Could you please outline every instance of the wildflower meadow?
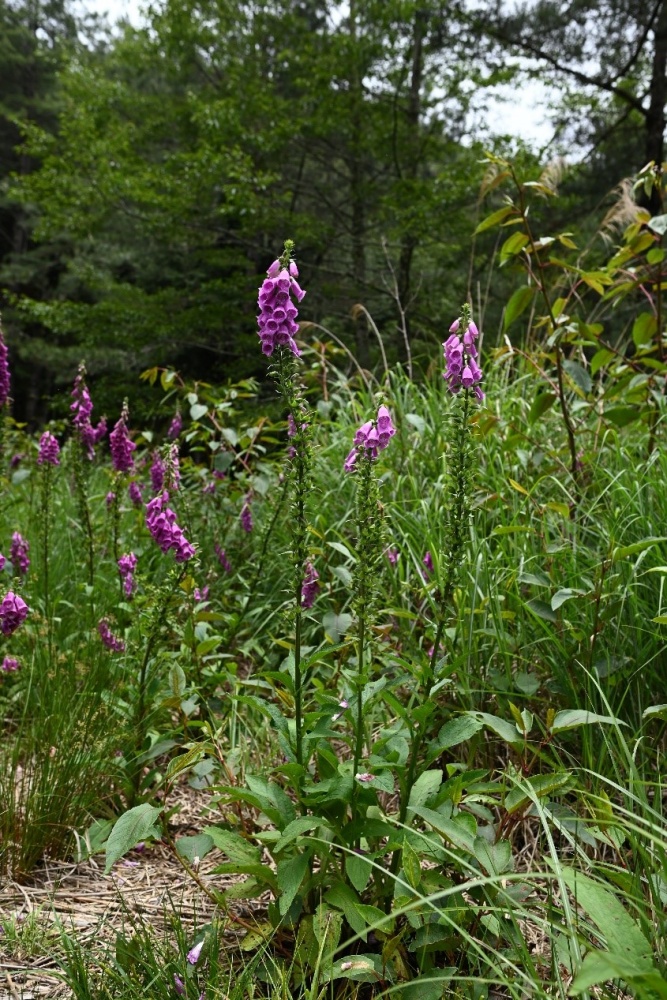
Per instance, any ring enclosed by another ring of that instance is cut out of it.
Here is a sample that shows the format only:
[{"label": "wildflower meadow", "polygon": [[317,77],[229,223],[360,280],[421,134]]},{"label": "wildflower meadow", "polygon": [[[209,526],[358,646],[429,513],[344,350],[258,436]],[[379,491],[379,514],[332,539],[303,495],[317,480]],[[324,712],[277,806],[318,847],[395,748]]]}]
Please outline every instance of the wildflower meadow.
[{"label": "wildflower meadow", "polygon": [[[662,223],[642,212],[590,271],[569,233],[535,233],[530,200],[555,196],[546,179],[523,181],[510,161],[488,158],[504,201],[481,218],[476,233],[500,233],[499,260],[522,268],[523,284],[509,296],[499,331],[485,329],[483,301],[469,295],[419,362],[387,364],[382,350],[369,367],[310,318],[298,244],[288,239],[258,279],[256,350],[265,376],[220,384],[189,380],[169,366],[150,366],[141,377],[152,401],[152,418],[135,420],[131,394],[112,415],[100,412],[85,361],[71,371],[71,392],[43,427],[13,420],[11,356],[0,339],[2,655],[0,666],[0,948],[10,996],[54,995],[87,1000],[395,997],[408,1000],[597,996],[667,997],[667,831],[665,826],[664,755],[667,720],[667,458],[664,450],[666,343],[661,310]],[[506,331],[523,322],[527,336],[511,340]]]}]

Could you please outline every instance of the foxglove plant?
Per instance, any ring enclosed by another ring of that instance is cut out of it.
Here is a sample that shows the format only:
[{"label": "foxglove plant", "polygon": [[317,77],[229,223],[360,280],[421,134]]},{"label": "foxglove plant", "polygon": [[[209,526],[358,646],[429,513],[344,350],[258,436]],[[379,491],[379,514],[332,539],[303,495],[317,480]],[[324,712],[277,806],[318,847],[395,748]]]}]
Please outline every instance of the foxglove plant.
[{"label": "foxglove plant", "polygon": [[114,498],[109,506],[111,516],[112,534],[112,541],[114,558],[118,563],[118,543],[120,527],[120,508],[121,482],[124,475],[131,474],[134,470],[133,452],[137,447],[130,437],[128,429],[129,410],[127,399],[124,399],[121,414],[112,431],[109,438],[112,465],[114,472],[113,488],[110,495]]},{"label": "foxglove plant", "polygon": [[9,559],[13,567],[14,574],[18,576],[23,577],[27,574],[30,564],[29,552],[30,546],[27,540],[18,531],[13,533]]},{"label": "foxglove plant", "polygon": [[136,582],[134,578],[134,573],[137,563],[137,556],[133,551],[120,557],[117,562],[121,581],[124,594],[128,599],[131,598],[136,588]]},{"label": "foxglove plant", "polygon": [[49,562],[50,534],[52,515],[51,493],[54,468],[60,464],[60,448],[56,438],[50,431],[45,431],[40,438],[39,450],[37,463],[40,467],[41,505],[41,515],[40,519],[41,533],[43,587],[47,625],[49,632],[49,650],[51,650],[52,624],[49,608]]},{"label": "foxglove plant", "polygon": [[10,390],[10,373],[8,361],[8,350],[4,338],[1,322],[0,323],[0,409],[3,409],[8,402]]},{"label": "foxglove plant", "polygon": [[308,552],[307,506],[310,489],[310,453],[308,433],[308,414],[297,379],[296,360],[301,354],[294,338],[298,334],[297,307],[306,294],[298,285],[298,268],[292,257],[294,245],[290,239],[284,243],[284,253],[268,267],[267,276],[259,290],[258,303],[259,308],[258,331],[263,353],[268,357],[276,356],[274,372],[281,395],[288,411],[288,424],[292,443],[290,451],[288,475],[291,500],[291,514],[290,523],[294,572],[292,584],[295,629],[294,648],[294,675],[295,729],[294,752],[296,762],[301,769],[297,782],[299,790],[302,785],[304,770],[303,745],[303,682],[301,663],[301,641],[303,606],[303,590]]},{"label": "foxglove plant", "polygon": [[174,549],[176,562],[181,563],[186,562],[194,556],[195,552],[194,546],[186,539],[182,530],[176,522],[176,513],[168,506],[169,500],[169,494],[165,491],[150,501],[146,506],[146,524],[152,537],[164,553]]},{"label": "foxglove plant", "polygon": [[165,479],[165,466],[158,451],[153,452],[153,459],[150,470],[150,477],[153,494],[156,495],[162,491]]},{"label": "foxglove plant", "polygon": [[355,739],[352,775],[356,777],[353,795],[353,814],[357,782],[365,779],[358,773],[364,749],[363,690],[369,678],[369,658],[367,654],[368,631],[377,602],[377,583],[380,576],[379,567],[386,548],[382,507],[380,503],[378,482],[374,472],[374,466],[380,451],[385,449],[396,432],[388,408],[381,404],[375,418],[364,423],[355,434],[352,449],[345,460],[344,470],[357,474],[356,509],[357,549],[353,580],[353,607],[357,623],[357,669],[353,684],[356,694]]},{"label": "foxglove plant", "polygon": [[98,633],[102,642],[106,648],[113,652],[125,652],[125,645],[124,641],[113,634],[110,627],[108,620],[103,618],[99,622],[97,627]]},{"label": "foxglove plant", "polygon": [[[472,470],[471,419],[475,404],[485,399],[479,384],[483,375],[478,363],[478,329],[472,319],[470,308],[467,304],[462,307],[460,316],[452,323],[448,340],[443,344],[445,363],[443,377],[450,392],[457,397],[449,440],[450,445],[447,484],[448,497],[444,547],[438,567],[439,571],[437,598],[439,607],[435,638],[429,652],[428,661],[421,678],[421,703],[432,707],[431,694],[437,680],[436,663],[447,623],[452,613],[452,601],[470,530],[470,482]],[[416,779],[418,762],[426,727],[421,725],[412,744],[405,787],[402,791],[399,821],[405,822],[411,789]],[[434,573],[432,554],[428,551],[424,559],[425,575]]]},{"label": "foxglove plant", "polygon": [[81,361],[71,395],[73,400],[70,406],[74,434],[77,444],[72,453],[75,493],[79,514],[79,519],[85,531],[87,543],[88,584],[92,586],[94,578],[94,538],[88,498],[88,464],[94,457],[94,449],[97,441],[106,431],[106,424],[103,418],[96,430],[91,423],[93,404],[86,383],[86,366]]},{"label": "foxglove plant", "polygon": [[173,441],[179,437],[183,427],[183,420],[179,409],[177,410],[170,424],[167,434],[168,439]]}]

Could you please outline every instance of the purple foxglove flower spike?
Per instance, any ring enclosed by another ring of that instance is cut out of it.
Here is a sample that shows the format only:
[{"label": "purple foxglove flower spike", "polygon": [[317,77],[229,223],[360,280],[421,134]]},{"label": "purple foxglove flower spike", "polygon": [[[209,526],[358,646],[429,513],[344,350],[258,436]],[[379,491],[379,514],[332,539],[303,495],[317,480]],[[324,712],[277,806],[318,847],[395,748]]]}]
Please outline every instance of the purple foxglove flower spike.
[{"label": "purple foxglove flower spike", "polygon": [[128,494],[130,499],[134,506],[139,506],[143,503],[142,490],[142,485],[133,480],[128,486]]},{"label": "purple foxglove flower spike", "polygon": [[158,452],[154,451],[153,460],[150,470],[150,474],[152,489],[154,494],[158,494],[162,489],[164,485],[165,471],[165,466]]},{"label": "purple foxglove flower spike", "polygon": [[120,557],[118,561],[118,567],[122,582],[125,595],[130,598],[136,588],[136,583],[134,579],[134,573],[137,563],[137,557],[135,553],[131,552]]},{"label": "purple foxglove flower spike", "polygon": [[232,573],[232,567],[225,551],[218,543],[215,543],[214,548],[216,555],[221,566],[227,573]]},{"label": "purple foxglove flower spike", "polygon": [[[97,429],[93,428],[90,419],[93,408],[93,404],[85,380],[86,372],[85,365],[81,362],[75,380],[73,389],[71,394],[73,401],[70,407],[74,429],[79,438],[89,460],[94,459],[94,449],[103,421],[99,424]],[[106,425],[104,421],[104,434],[106,431]]]},{"label": "purple foxglove flower spike", "polygon": [[20,663],[18,659],[9,656],[5,656],[0,666],[0,671],[5,673],[16,672],[20,667]]},{"label": "purple foxglove flower spike", "polygon": [[14,573],[22,577],[26,575],[30,566],[29,551],[30,546],[27,540],[23,538],[19,532],[14,532],[12,536],[12,540],[9,557],[13,567]]},{"label": "purple foxglove flower spike", "polygon": [[110,445],[112,464],[115,471],[123,473],[132,472],[134,464],[132,453],[136,448],[136,444],[130,439],[127,427],[127,422],[129,415],[127,400],[125,399],[120,417],[110,435]]},{"label": "purple foxglove flower spike", "polygon": [[4,340],[4,337],[1,325],[0,326],[0,408],[4,407],[9,397],[10,387],[10,375],[8,361],[8,350]]},{"label": "purple foxglove flower spike", "polygon": [[301,604],[304,609],[310,609],[313,605],[320,588],[319,582],[319,575],[311,562],[307,562],[301,590]]},{"label": "purple foxglove flower spike", "polygon": [[176,562],[180,563],[185,562],[194,556],[195,552],[194,546],[186,539],[182,530],[176,522],[176,513],[167,506],[169,499],[169,495],[166,491],[152,499],[146,506],[146,524],[153,538],[164,553],[174,548]]},{"label": "purple foxglove flower spike", "polygon": [[37,462],[38,465],[48,464],[56,466],[60,464],[59,458],[60,448],[57,440],[51,432],[45,431],[40,438],[39,451]]},{"label": "purple foxglove flower spike", "polygon": [[124,641],[114,635],[111,631],[108,621],[105,619],[101,619],[97,627],[98,632],[102,641],[106,648],[113,652],[125,652],[125,645]]},{"label": "purple foxglove flower spike", "polygon": [[298,271],[294,262],[290,262],[288,268],[282,266],[280,260],[275,260],[267,271],[267,276],[259,290],[258,303],[260,312],[258,318],[258,330],[263,352],[266,356],[271,356],[277,347],[288,347],[296,357],[300,352],[294,339],[298,331],[297,317],[298,311],[291,299],[290,294],[300,303],[306,293],[301,289],[297,281]]},{"label": "purple foxglove flower spike", "polygon": [[482,371],[475,359],[478,357],[478,350],[475,342],[479,336],[478,328],[470,318],[469,308],[464,305],[462,316],[454,321],[450,327],[450,336],[443,344],[445,363],[445,371],[443,375],[451,392],[457,394],[463,387],[466,391],[472,389],[477,399],[482,400],[485,396],[479,385],[482,378]]},{"label": "purple foxglove flower spike", "polygon": [[381,405],[378,410],[375,420],[366,421],[356,432],[353,442],[353,447],[344,462],[344,471],[351,471],[355,468],[359,455],[360,449],[365,448],[373,461],[377,458],[379,451],[384,450],[396,432],[388,407]]},{"label": "purple foxglove flower spike", "polygon": [[20,626],[24,622],[29,610],[27,605],[22,598],[17,595],[12,591],[9,591],[0,604],[0,629],[4,635],[8,636],[14,633]]},{"label": "purple foxglove flower spike", "polygon": [[241,525],[244,532],[249,533],[253,531],[253,522],[249,499],[250,499],[249,493],[245,498],[240,517]]},{"label": "purple foxglove flower spike", "polygon": [[180,411],[177,410],[170,424],[167,434],[168,440],[174,440],[179,437],[183,426],[183,420]]},{"label": "purple foxglove flower spike", "polygon": [[434,566],[431,553],[427,551],[423,559],[423,564],[425,568],[423,575],[425,580],[428,580],[429,576],[433,574],[434,570]]}]

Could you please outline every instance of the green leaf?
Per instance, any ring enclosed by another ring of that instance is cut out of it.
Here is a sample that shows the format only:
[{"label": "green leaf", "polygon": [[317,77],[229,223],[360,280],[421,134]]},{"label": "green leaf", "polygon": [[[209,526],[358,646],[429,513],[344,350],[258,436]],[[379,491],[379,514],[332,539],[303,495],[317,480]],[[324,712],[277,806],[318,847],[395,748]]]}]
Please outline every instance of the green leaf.
[{"label": "green leaf", "polygon": [[402,865],[408,883],[415,889],[419,886],[422,876],[420,859],[416,852],[407,841],[404,841],[401,857]]},{"label": "green leaf", "polygon": [[358,912],[359,898],[354,889],[341,881],[336,881],[324,896],[325,901],[331,905],[340,908],[353,931],[361,936],[365,942],[367,927],[365,922]]},{"label": "green leaf", "polygon": [[651,619],[652,623],[663,624],[667,624],[667,615],[659,615]]},{"label": "green leaf", "polygon": [[352,616],[347,613],[336,614],[332,612],[328,612],[323,616],[322,623],[325,632],[331,639],[335,643],[339,642],[349,631],[352,624]]},{"label": "green leaf", "polygon": [[445,994],[446,983],[459,972],[456,967],[445,967],[447,968],[432,969],[409,982],[402,983],[399,993],[401,1000],[440,1000]]},{"label": "green leaf", "polygon": [[647,225],[651,230],[661,236],[665,235],[667,232],[667,214],[655,216],[648,221]]},{"label": "green leaf", "polygon": [[466,814],[461,814],[454,819],[447,817],[441,813],[425,807],[420,807],[415,810],[416,814],[422,818],[438,832],[444,839],[448,840],[456,847],[470,854],[474,854],[474,845],[475,835],[468,829],[467,820],[462,817]]},{"label": "green leaf", "polygon": [[302,816],[297,818],[287,825],[279,839],[272,848],[272,853],[279,853],[286,846],[302,834],[322,826],[330,829],[328,821],[320,817],[314,816],[310,816],[306,817]]},{"label": "green leaf", "polygon": [[166,775],[169,779],[186,770],[199,761],[205,752],[201,747],[194,746],[184,753],[172,759],[167,768]]},{"label": "green leaf", "polygon": [[642,416],[642,412],[639,407],[631,406],[623,406],[619,405],[608,408],[604,410],[604,417],[616,426],[621,427],[627,426],[637,420]]},{"label": "green leaf", "polygon": [[430,763],[445,750],[457,746],[473,737],[483,727],[483,723],[470,716],[463,715],[444,724],[440,730],[437,737],[429,746],[427,759]]},{"label": "green leaf", "polygon": [[162,806],[152,806],[147,803],[142,803],[120,816],[116,822],[106,844],[106,854],[105,875],[109,872],[114,863],[122,857],[139,842],[150,837],[159,837],[159,832],[154,825],[162,812]]},{"label": "green leaf", "polygon": [[570,588],[563,588],[554,594],[551,600],[551,607],[553,611],[557,611],[564,603],[575,597],[581,596],[585,594],[585,592],[581,590]]},{"label": "green leaf", "polygon": [[276,871],[278,887],[281,893],[279,900],[279,909],[282,916],[286,914],[295,898],[308,871],[310,856],[310,852],[302,852],[291,858],[279,862]]},{"label": "green leaf", "polygon": [[563,369],[569,376],[583,393],[587,395],[591,392],[592,386],[592,380],[587,370],[582,365],[575,361],[567,359],[563,363]]},{"label": "green leaf", "polygon": [[506,206],[495,211],[483,220],[479,224],[474,232],[474,236],[485,231],[502,222],[511,214],[516,212],[513,206]]},{"label": "green leaf", "polygon": [[214,846],[213,838],[207,834],[203,833],[198,835],[181,837],[176,839],[175,844],[177,853],[183,857],[192,864],[197,857],[200,860],[204,858]]},{"label": "green leaf", "polygon": [[640,348],[648,344],[654,339],[657,328],[657,320],[654,314],[649,312],[643,312],[638,315],[634,322],[632,330],[632,338],[636,347]]},{"label": "green leaf", "polygon": [[[667,720],[667,704],[661,704],[659,705],[651,706],[643,711],[642,717],[643,719],[652,718],[659,718]],[[666,620],[667,622],[667,616],[665,616]]]},{"label": "green leaf", "polygon": [[255,864],[260,861],[261,852],[260,848],[252,844],[237,833],[215,826],[207,826],[203,832],[211,837],[215,846],[225,854],[232,863],[242,865]]},{"label": "green leaf", "polygon": [[466,714],[468,714],[482,724],[485,728],[490,729],[503,740],[511,745],[523,745],[523,737],[517,730],[516,726],[512,723],[491,714],[480,712],[471,712]]},{"label": "green leaf", "polygon": [[[525,804],[535,798],[541,798],[555,791],[569,786],[572,782],[572,776],[570,772],[558,772],[550,774],[536,775],[529,778],[512,788],[505,798],[505,807],[509,813],[515,812]],[[529,791],[525,786],[529,786]]]},{"label": "green leaf", "polygon": [[583,710],[578,710],[565,710],[557,713],[550,728],[551,733],[561,732],[584,725],[588,725],[597,723],[601,724],[624,725],[627,724],[611,716],[604,716]]},{"label": "green leaf", "polygon": [[613,351],[604,348],[597,351],[593,356],[590,363],[590,369],[591,375],[595,375],[599,369],[607,365],[615,359],[616,355]]},{"label": "green leaf", "polygon": [[435,770],[430,770],[424,771],[415,782],[410,792],[408,807],[409,810],[413,809],[418,806],[425,805],[429,798],[435,795],[439,789],[442,783],[443,774],[442,770]]},{"label": "green leaf", "polygon": [[473,844],[474,855],[485,873],[490,876],[499,875],[509,870],[512,864],[512,855],[511,846],[508,841],[500,841],[491,845],[484,837],[476,837]]},{"label": "green leaf", "polygon": [[529,240],[528,236],[521,232],[515,232],[507,239],[501,248],[499,256],[501,266],[509,260],[512,256],[516,256],[528,244]]},{"label": "green leaf", "polygon": [[597,927],[606,941],[607,948],[616,960],[622,962],[627,970],[632,970],[632,974],[650,973],[654,970],[651,946],[638,926],[614,894],[596,880],[574,869],[563,867],[560,871],[560,876],[572,894],[578,906],[582,908]]},{"label": "green leaf", "polygon": [[533,424],[546,412],[553,406],[557,398],[555,394],[551,392],[540,391],[536,395],[531,407],[528,417],[529,424]]},{"label": "green leaf", "polygon": [[505,332],[509,327],[525,310],[532,300],[535,294],[535,287],[531,286],[523,286],[515,291],[510,298],[505,309],[503,329]]},{"label": "green leaf", "polygon": [[615,548],[612,554],[612,561],[615,562],[626,557],[637,554],[657,544],[667,542],[667,536],[651,536],[639,541],[628,545]]},{"label": "green leaf", "polygon": [[370,878],[372,870],[372,866],[370,860],[362,855],[352,853],[345,856],[345,869],[348,879],[357,891],[361,893],[366,887]]},{"label": "green leaf", "polygon": [[388,967],[382,960],[382,956],[375,954],[362,954],[344,957],[336,960],[330,970],[323,970],[322,979],[326,981],[341,978],[351,979],[355,981],[372,983],[376,984],[385,980],[388,974]]},{"label": "green leaf", "polygon": [[208,406],[201,404],[197,403],[192,405],[190,409],[190,416],[193,421],[197,421],[207,414],[208,410]]},{"label": "green leaf", "polygon": [[542,619],[554,622],[558,621],[557,615],[548,604],[536,598],[532,598],[524,604],[535,614]]}]

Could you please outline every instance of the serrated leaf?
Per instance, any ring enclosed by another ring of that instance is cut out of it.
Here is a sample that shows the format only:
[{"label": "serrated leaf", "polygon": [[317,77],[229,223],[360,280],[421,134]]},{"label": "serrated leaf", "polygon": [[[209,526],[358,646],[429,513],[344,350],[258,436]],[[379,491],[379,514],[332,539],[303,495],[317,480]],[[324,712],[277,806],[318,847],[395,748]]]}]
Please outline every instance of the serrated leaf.
[{"label": "serrated leaf", "polygon": [[106,846],[106,854],[105,875],[109,872],[114,863],[122,857],[138,843],[150,837],[158,837],[159,833],[155,826],[158,818],[162,812],[162,806],[152,806],[147,803],[142,803],[120,816],[116,822],[109,836]]},{"label": "serrated leaf", "polygon": [[232,863],[244,865],[259,863],[261,853],[260,848],[247,841],[240,835],[232,831],[215,826],[208,826],[202,831],[212,838],[214,845],[228,857]]},{"label": "serrated leaf", "polygon": [[627,724],[611,716],[604,716],[584,710],[575,709],[561,711],[557,713],[550,728],[552,733],[559,732],[578,727],[583,725],[598,724],[626,725]]},{"label": "serrated leaf", "polygon": [[428,760],[432,760],[445,750],[457,746],[473,737],[483,726],[482,722],[470,716],[463,715],[444,724],[440,730],[438,736],[429,747]]}]

